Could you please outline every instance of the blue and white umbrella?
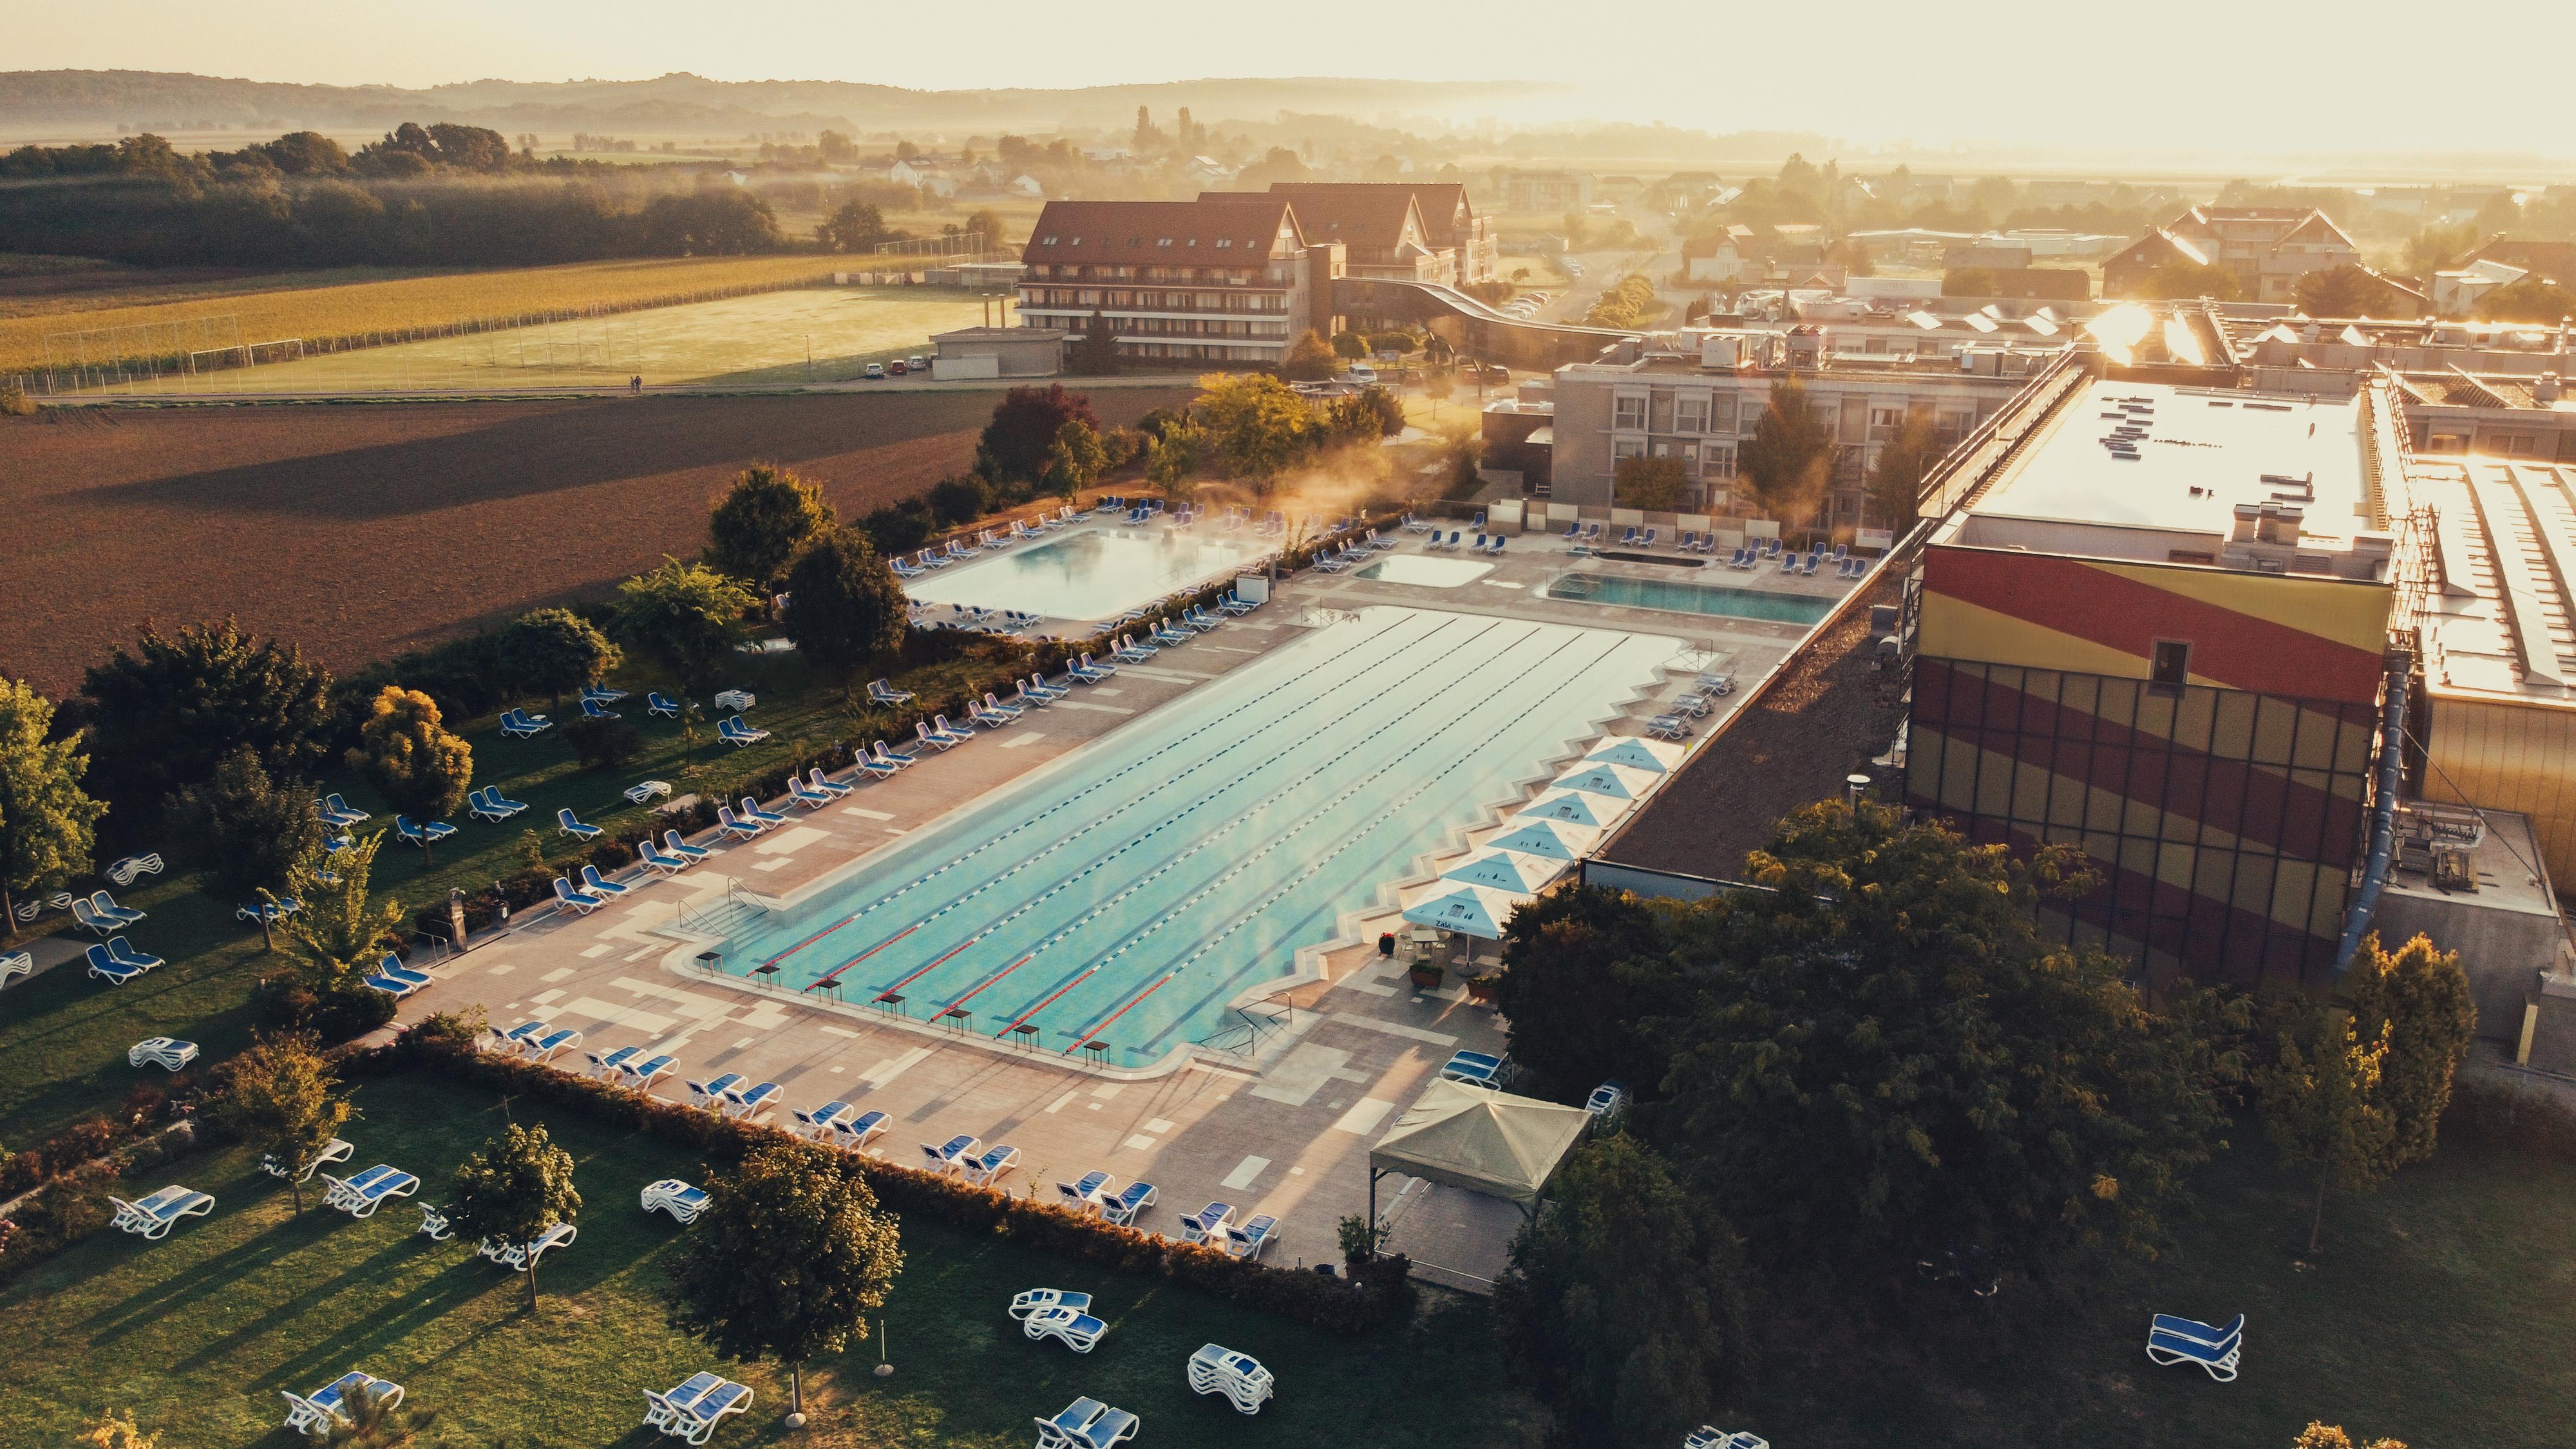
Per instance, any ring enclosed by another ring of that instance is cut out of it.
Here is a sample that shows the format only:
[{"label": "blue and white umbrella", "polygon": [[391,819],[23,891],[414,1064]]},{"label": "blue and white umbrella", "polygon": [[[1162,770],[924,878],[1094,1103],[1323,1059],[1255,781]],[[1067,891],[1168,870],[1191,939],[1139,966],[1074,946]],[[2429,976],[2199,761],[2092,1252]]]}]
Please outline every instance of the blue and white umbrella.
[{"label": "blue and white umbrella", "polygon": [[1655,773],[1615,763],[1587,761],[1569,770],[1551,783],[1550,789],[1580,791],[1626,801],[1640,800],[1654,788],[1659,778]]},{"label": "blue and white umbrella", "polygon": [[1659,775],[1667,773],[1685,757],[1686,751],[1678,744],[1632,736],[1607,738],[1588,754],[1583,763],[1588,766],[1595,764],[1617,764]]},{"label": "blue and white umbrella", "polygon": [[1506,818],[1507,824],[1527,820],[1552,820],[1598,829],[1606,829],[1630,808],[1633,802],[1611,796],[1558,789],[1543,795]]},{"label": "blue and white umbrella", "polygon": [[1485,850],[1510,852],[1560,862],[1571,862],[1581,859],[1602,833],[1597,829],[1563,820],[1514,818],[1511,828],[1482,843]]},{"label": "blue and white umbrella", "polygon": [[1502,925],[1515,909],[1532,901],[1528,895],[1452,881],[1437,881],[1418,890],[1402,911],[1404,921],[1491,940],[1502,939]]},{"label": "blue and white umbrella", "polygon": [[1486,849],[1464,859],[1440,873],[1440,879],[1525,894],[1537,890],[1564,872],[1564,862],[1528,855]]}]

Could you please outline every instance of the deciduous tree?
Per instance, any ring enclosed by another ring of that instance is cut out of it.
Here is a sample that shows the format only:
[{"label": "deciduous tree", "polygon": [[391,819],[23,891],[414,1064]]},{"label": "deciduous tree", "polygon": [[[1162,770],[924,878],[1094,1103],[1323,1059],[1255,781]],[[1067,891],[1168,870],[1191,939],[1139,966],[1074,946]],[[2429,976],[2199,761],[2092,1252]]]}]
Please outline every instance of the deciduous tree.
[{"label": "deciduous tree", "polygon": [[1096,431],[1101,427],[1087,395],[1066,390],[1060,383],[1043,388],[1015,387],[997,404],[979,439],[979,456],[995,479],[1031,483],[1042,474],[1065,422],[1080,419]]},{"label": "deciduous tree", "polygon": [[[312,785],[302,780],[275,781],[262,766],[256,753],[246,746],[236,748],[219,763],[212,779],[174,794],[167,813],[173,825],[210,865],[217,877],[246,899],[258,900],[261,892],[286,893],[298,868],[321,853],[325,832],[314,806]],[[261,913],[264,944],[274,946],[272,913]]]},{"label": "deciduous tree", "polygon": [[[443,728],[441,712],[427,694],[390,685],[378,692],[360,729],[360,744],[349,752],[348,760],[388,802],[420,823],[438,820],[462,804],[473,776],[472,750],[467,741]],[[424,859],[428,859],[429,841],[423,836]]]},{"label": "deciduous tree", "polygon": [[707,688],[726,659],[746,612],[756,603],[753,595],[741,582],[713,569],[666,558],[664,565],[620,584],[615,629],[626,646],[674,671],[692,691]]},{"label": "deciduous tree", "polygon": [[835,528],[814,539],[787,572],[788,602],[783,620],[786,634],[809,659],[827,669],[845,674],[873,657],[900,649],[908,626],[908,605],[899,581],[865,535],[853,529]]},{"label": "deciduous tree", "polygon": [[1231,375],[1213,374],[1200,378],[1201,392],[1191,412],[1208,433],[1219,465],[1230,475],[1265,488],[1282,473],[1307,457],[1319,440],[1321,424],[1312,406],[1277,378],[1257,373]]},{"label": "deciduous tree", "polygon": [[[454,1173],[446,1216],[457,1233],[465,1239],[529,1245],[554,1225],[574,1222],[583,1202],[574,1182],[575,1163],[570,1153],[552,1143],[544,1127],[511,1125],[462,1163]],[[529,1257],[523,1267],[532,1312],[538,1303],[537,1262]]]},{"label": "deciduous tree", "polygon": [[224,1066],[220,1089],[208,1111],[218,1126],[240,1139],[281,1171],[289,1184],[295,1212],[301,1214],[301,1185],[341,1127],[355,1114],[353,1105],[336,1091],[338,1081],[310,1035],[284,1034],[256,1039],[253,1046]]},{"label": "deciduous tree", "polygon": [[1794,811],[1747,861],[1747,878],[1767,891],[1728,893],[1681,917],[1675,928],[1680,969],[1703,989],[1672,1033],[1675,1141],[1724,1202],[1746,1204],[1738,1220],[1762,1261],[1787,1268],[1886,1275],[1957,1252],[2042,1277],[2095,1247],[2152,1249],[2220,1125],[2213,1049],[2187,1022],[2152,1012],[2111,957],[2044,937],[2032,914],[2044,894],[2070,895],[2092,886],[2078,851],[2044,846],[2028,862],[1886,807],[1828,801]]},{"label": "deciduous tree", "polygon": [[290,646],[250,640],[228,619],[218,624],[187,627],[171,638],[148,626],[132,651],[122,646],[85,674],[83,691],[97,703],[94,741],[104,793],[114,800],[155,808],[173,790],[211,777],[217,762],[237,747],[249,746],[273,776],[307,775],[324,758],[330,721],[329,676]]},{"label": "deciduous tree", "polygon": [[2576,315],[2576,294],[2555,282],[2536,276],[2527,276],[2488,292],[2475,306],[2476,315],[2483,320],[2548,324]]},{"label": "deciduous tree", "polygon": [[552,706],[559,708],[562,694],[596,683],[622,662],[618,649],[593,623],[567,609],[550,607],[523,613],[503,628],[497,642],[500,662],[512,681],[523,687],[545,691]]},{"label": "deciduous tree", "polygon": [[1100,433],[1080,418],[1072,418],[1063,424],[1049,453],[1048,460],[1037,481],[1043,488],[1070,500],[1098,477],[1109,465],[1108,453]]},{"label": "deciduous tree", "polygon": [[1514,1239],[1508,1270],[1494,1287],[1495,1314],[1512,1374],[1554,1410],[1558,1443],[1575,1446],[1623,1446],[1673,1442],[1720,1407],[1744,1381],[1754,1345],[1745,1264],[1733,1227],[1708,1201],[1684,1190],[1664,1162],[1635,1138],[1617,1132],[1576,1149],[1558,1170],[1539,1218]]},{"label": "deciduous tree", "polygon": [[1498,988],[1497,1011],[1509,1024],[1512,1060],[1561,1091],[1584,1090],[1616,1077],[1653,1091],[1667,1074],[1668,1047],[1644,1026],[1649,1018],[1674,1015],[1688,999],[1656,909],[1627,893],[1585,888],[1555,891],[1513,913],[1504,930],[1505,972]]},{"label": "deciduous tree", "polygon": [[1309,330],[1300,334],[1290,346],[1280,368],[1280,376],[1293,381],[1327,381],[1333,376],[1337,365],[1334,349],[1316,332]]},{"label": "deciduous tree", "polygon": [[2354,1192],[2370,1191],[2392,1170],[2393,1121],[2379,1097],[2381,1073],[2388,1052],[2385,1035],[2362,1039],[2350,1014],[2338,1008],[2322,1007],[2310,1013],[2299,1030],[2282,1033],[2277,1062],[2255,1074],[2262,1118],[2285,1169],[2317,1173],[2308,1252],[2318,1251],[2325,1200],[2331,1186]]},{"label": "deciduous tree", "polygon": [[310,858],[297,867],[290,884],[302,908],[285,918],[285,930],[307,960],[306,981],[318,995],[350,989],[379,957],[401,919],[399,907],[390,900],[380,904],[370,900],[372,866],[385,835],[380,830],[329,856]]},{"label": "deciduous tree", "polygon": [[1868,496],[1871,512],[1879,525],[1901,536],[1915,525],[1919,514],[1922,481],[1942,455],[1931,417],[1926,413],[1909,409],[1894,436],[1882,445],[1868,477]]},{"label": "deciduous tree", "polygon": [[77,730],[59,740],[49,739],[55,706],[22,681],[0,675],[0,932],[16,926],[15,906],[20,894],[56,885],[90,869],[95,823],[108,808],[85,793],[81,785],[90,761],[81,750],[84,736]]},{"label": "deciduous tree", "polygon": [[881,1306],[903,1262],[896,1220],[880,1209],[865,1180],[845,1155],[798,1143],[779,1143],[752,1150],[737,1169],[708,1183],[708,1205],[691,1227],[671,1271],[670,1319],[729,1358],[778,1360],[790,1368],[794,1406],[802,1412],[801,1365],[821,1355],[839,1353],[868,1336],[867,1315]]},{"label": "deciduous tree", "polygon": [[836,523],[835,514],[818,487],[786,469],[762,462],[745,469],[711,510],[704,559],[707,564],[744,582],[761,595],[775,593],[797,551]]},{"label": "deciduous tree", "polygon": [[1673,512],[1681,510],[1688,496],[1688,476],[1680,460],[1674,457],[1637,455],[1619,460],[1614,471],[1613,499],[1618,507],[1650,511]]}]

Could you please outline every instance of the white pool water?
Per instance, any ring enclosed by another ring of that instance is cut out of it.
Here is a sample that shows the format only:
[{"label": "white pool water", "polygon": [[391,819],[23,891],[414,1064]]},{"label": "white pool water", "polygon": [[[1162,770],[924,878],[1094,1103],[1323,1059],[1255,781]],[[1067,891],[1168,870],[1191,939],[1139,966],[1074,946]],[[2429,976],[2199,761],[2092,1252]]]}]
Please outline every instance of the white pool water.
[{"label": "white pool water", "polygon": [[904,583],[907,595],[917,601],[1023,611],[1062,621],[1105,620],[1170,594],[1230,575],[1270,551],[1266,540],[1220,532],[1211,525],[1184,529],[1158,523],[1135,529],[1103,522],[1079,524],[1066,534],[979,557]]},{"label": "white pool water", "polygon": [[1419,554],[1390,554],[1357,570],[1356,576],[1390,583],[1442,588],[1460,587],[1491,573],[1493,565],[1466,559],[1429,557]]}]

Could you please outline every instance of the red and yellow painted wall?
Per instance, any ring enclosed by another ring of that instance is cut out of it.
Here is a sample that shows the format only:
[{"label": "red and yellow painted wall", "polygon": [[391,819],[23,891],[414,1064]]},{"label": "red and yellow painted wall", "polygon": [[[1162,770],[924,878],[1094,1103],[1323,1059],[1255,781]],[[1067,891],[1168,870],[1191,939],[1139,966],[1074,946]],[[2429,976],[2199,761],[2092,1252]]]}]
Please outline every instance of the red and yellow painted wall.
[{"label": "red and yellow painted wall", "polygon": [[[2081,845],[2101,869],[2104,885],[2061,915],[2070,937],[2140,961],[2153,980],[2179,976],[2284,985],[2325,985],[2350,871],[2358,856],[2391,590],[2386,585],[1936,545],[1927,552],[1916,644],[1906,795],[1914,807],[1951,818],[1974,838],[2027,848],[2045,840]],[[2190,644],[2187,682],[2172,688],[2149,682],[2158,641]]]}]

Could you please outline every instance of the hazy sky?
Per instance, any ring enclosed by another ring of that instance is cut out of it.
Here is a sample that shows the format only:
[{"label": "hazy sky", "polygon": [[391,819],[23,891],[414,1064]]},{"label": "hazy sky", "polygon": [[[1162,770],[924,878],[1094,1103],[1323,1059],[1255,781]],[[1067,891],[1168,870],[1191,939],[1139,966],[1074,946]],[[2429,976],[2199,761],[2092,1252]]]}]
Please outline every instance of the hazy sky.
[{"label": "hazy sky", "polygon": [[[654,0],[446,0],[414,7],[327,0],[236,0],[220,5],[91,0],[17,7],[0,67],[169,70],[277,81],[424,86],[465,79],[644,78],[680,69],[719,79],[836,79],[921,87],[1062,86],[1223,76],[1370,76],[1390,78],[1389,109],[1407,109],[1402,78],[1570,81],[1583,91],[1546,120],[1573,113],[1730,130],[1814,130],[1849,139],[2233,150],[2576,152],[2576,131],[2558,72],[2576,37],[2576,7],[2565,0],[2495,0],[2457,13],[2465,28],[2450,32],[2440,10],[2372,3],[2328,7],[2284,0],[2170,0],[2148,7],[2003,0],[1963,3],[1734,4],[1715,0],[1484,0],[1472,5],[1258,6],[1214,0],[969,0],[956,4],[875,6],[860,0],[765,0],[733,5]],[[2511,71],[2517,55],[2537,59],[2526,80]]]}]

